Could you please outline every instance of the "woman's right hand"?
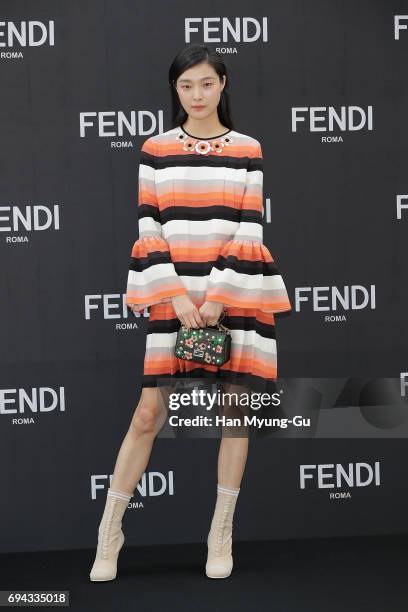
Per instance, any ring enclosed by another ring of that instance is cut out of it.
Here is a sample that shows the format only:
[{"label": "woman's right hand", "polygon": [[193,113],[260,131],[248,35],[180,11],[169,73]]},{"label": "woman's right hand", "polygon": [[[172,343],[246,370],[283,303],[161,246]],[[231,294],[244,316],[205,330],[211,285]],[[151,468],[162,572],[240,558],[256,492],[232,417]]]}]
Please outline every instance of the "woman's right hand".
[{"label": "woman's right hand", "polygon": [[134,313],[137,312],[141,312],[150,304],[130,304],[129,307]]},{"label": "woman's right hand", "polygon": [[172,304],[178,318],[185,327],[194,328],[205,327],[199,311],[196,305],[192,301],[188,295],[185,294],[179,295],[171,297]]}]

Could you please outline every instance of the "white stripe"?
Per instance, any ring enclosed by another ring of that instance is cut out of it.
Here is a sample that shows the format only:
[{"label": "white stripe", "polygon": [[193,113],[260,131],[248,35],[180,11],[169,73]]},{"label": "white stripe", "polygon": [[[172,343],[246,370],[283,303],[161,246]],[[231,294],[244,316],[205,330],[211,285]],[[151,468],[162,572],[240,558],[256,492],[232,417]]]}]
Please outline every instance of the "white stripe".
[{"label": "white stripe", "polygon": [[[265,291],[283,290],[285,287],[282,276],[278,274],[270,276],[265,276],[261,273],[252,275],[238,272],[229,268],[222,270],[213,267],[209,277],[209,282],[213,285],[219,282],[223,283],[227,283],[237,289]],[[262,298],[261,293],[258,297]]]},{"label": "white stripe", "polygon": [[222,236],[228,239],[234,235],[239,226],[239,222],[220,218],[215,218],[206,220],[192,220],[174,219],[162,223],[163,233],[163,237],[167,239],[174,236],[174,240],[189,239],[194,247],[196,238],[204,237],[204,240],[214,240]]},{"label": "white stripe", "polygon": [[139,239],[143,237],[153,236],[157,236],[158,238],[162,238],[161,228],[161,224],[152,217],[142,217],[138,220],[139,234]]},{"label": "white stripe", "polygon": [[[230,240],[253,241],[259,249],[257,242],[262,241],[263,235],[262,223],[241,221],[242,222],[228,220],[214,217],[213,219],[196,221],[173,219],[162,224],[162,234],[164,238],[168,242],[170,249],[173,244],[177,246],[181,241],[192,247],[197,246],[204,247],[207,240],[220,240],[220,249]],[[201,243],[198,246],[196,241],[201,239]],[[203,244],[201,236],[205,236]],[[145,218],[141,218],[141,222]]]},{"label": "white stripe", "polygon": [[[251,183],[262,184],[263,173],[259,170],[248,172],[246,168],[231,168],[224,165],[216,166],[212,165],[212,161],[207,165],[198,166],[188,165],[187,167],[182,165],[157,169],[155,172],[155,180],[159,190],[159,184],[167,181],[182,180],[187,184],[191,181],[206,181],[211,188],[211,180],[219,180],[235,182],[238,188],[245,184],[247,176],[251,178]],[[142,171],[142,177],[151,179],[152,175],[151,170],[143,164],[139,164]]]},{"label": "white stripe", "polygon": [[139,182],[145,182],[145,183],[150,181],[154,182],[155,174],[155,169],[152,167],[146,164],[140,163],[139,166]]},{"label": "white stripe", "polygon": [[174,263],[159,263],[147,268],[147,270],[140,272],[130,269],[128,276],[128,283],[136,285],[145,285],[145,280],[147,274],[148,283],[155,281],[161,281],[170,277],[170,278],[175,276]]}]

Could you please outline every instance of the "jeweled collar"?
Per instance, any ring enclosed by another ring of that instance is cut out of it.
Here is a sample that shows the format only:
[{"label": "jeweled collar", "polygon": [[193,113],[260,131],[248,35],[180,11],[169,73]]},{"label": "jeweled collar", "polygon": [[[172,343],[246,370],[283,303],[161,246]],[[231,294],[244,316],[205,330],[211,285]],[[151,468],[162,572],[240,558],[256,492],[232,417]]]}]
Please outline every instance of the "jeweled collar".
[{"label": "jeweled collar", "polygon": [[195,137],[187,132],[181,126],[176,129],[176,139],[180,144],[184,151],[203,155],[207,155],[212,152],[221,154],[225,146],[229,146],[233,141],[231,134],[233,130],[229,130],[220,135],[207,138],[201,138]]}]

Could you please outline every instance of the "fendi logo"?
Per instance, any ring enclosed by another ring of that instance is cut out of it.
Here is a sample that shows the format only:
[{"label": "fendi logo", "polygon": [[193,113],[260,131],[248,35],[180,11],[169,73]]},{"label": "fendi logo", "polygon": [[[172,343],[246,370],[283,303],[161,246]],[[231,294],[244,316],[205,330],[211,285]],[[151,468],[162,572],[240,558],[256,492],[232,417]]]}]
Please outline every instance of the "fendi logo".
[{"label": "fendi logo", "polygon": [[352,285],[340,287],[335,286],[311,287],[301,287],[295,288],[295,307],[296,311],[300,311],[302,303],[310,303],[314,312],[339,312],[359,310],[369,308],[373,310],[376,308],[376,300],[375,285],[371,285],[367,288],[361,285]]},{"label": "fendi logo", "polygon": [[[174,495],[174,474],[173,470],[170,470],[166,473],[154,471],[145,472],[142,476],[135,491],[137,491],[141,497],[156,497],[166,495]],[[94,501],[97,496],[97,492],[101,492],[98,494],[106,497],[107,489],[111,486],[113,475],[91,475],[91,497]]]},{"label": "fendi logo", "polygon": [[21,388],[6,388],[0,389],[0,415],[29,415],[24,419],[12,419],[13,424],[24,424],[30,422],[34,422],[31,415],[45,412],[60,411],[65,411],[65,388],[61,386],[56,389],[49,387],[34,387],[28,390]]},{"label": "fendi logo", "polygon": [[365,108],[357,106],[350,106],[342,106],[337,109],[331,106],[303,107],[292,107],[291,112],[291,126],[292,132],[297,132],[301,129],[311,132],[349,132],[365,130],[373,131],[373,107],[370,105]]},{"label": "fendi logo", "polygon": [[380,462],[376,461],[373,465],[364,462],[348,463],[345,467],[341,464],[301,464],[299,467],[299,483],[300,489],[310,488],[325,489],[335,489],[374,486],[380,486],[381,482],[380,475]]},{"label": "fendi logo", "polygon": [[123,111],[101,111],[79,112],[79,123],[80,137],[96,136],[102,138],[112,138],[132,136],[148,136],[156,132],[163,133],[163,110],[157,111],[157,117],[153,112],[146,110],[132,111],[126,113]]},{"label": "fendi logo", "polygon": [[15,22],[11,21],[0,21],[0,48],[31,47],[36,47],[44,45],[54,46],[55,42],[54,37],[54,21],[43,22],[41,21],[32,20],[28,21]]},{"label": "fendi logo", "polygon": [[59,205],[48,206],[44,205],[26,205],[25,208],[17,206],[0,206],[0,231],[6,235],[4,240],[8,243],[28,242],[28,236],[21,233],[43,231],[49,229],[60,230],[60,216]]},{"label": "fendi logo", "polygon": [[187,17],[185,20],[185,42],[188,43],[192,42],[192,34],[197,34],[197,40],[209,43],[251,43],[259,41],[268,42],[268,18],[264,17],[260,19],[252,17],[236,17],[232,19],[224,17]]}]

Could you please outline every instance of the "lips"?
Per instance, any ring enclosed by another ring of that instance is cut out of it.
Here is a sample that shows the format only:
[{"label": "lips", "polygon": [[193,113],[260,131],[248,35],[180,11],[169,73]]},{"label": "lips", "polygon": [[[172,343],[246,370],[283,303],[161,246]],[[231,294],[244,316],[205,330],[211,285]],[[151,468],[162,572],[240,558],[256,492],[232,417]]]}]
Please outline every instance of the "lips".
[{"label": "lips", "polygon": [[199,109],[197,110],[205,108],[205,106],[192,106],[193,109]]}]

